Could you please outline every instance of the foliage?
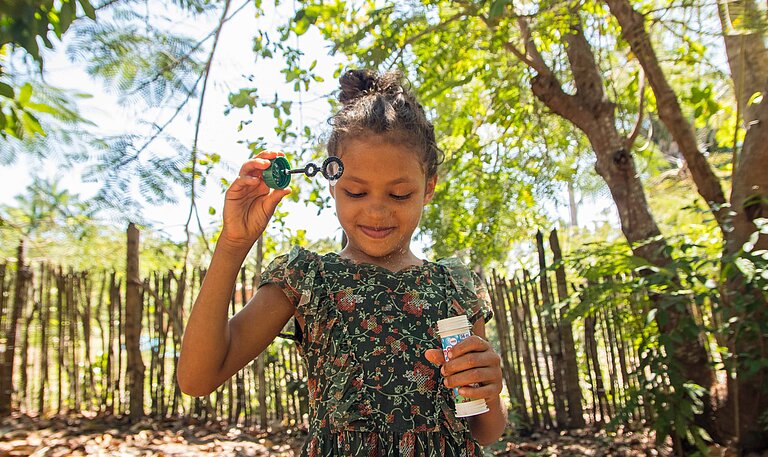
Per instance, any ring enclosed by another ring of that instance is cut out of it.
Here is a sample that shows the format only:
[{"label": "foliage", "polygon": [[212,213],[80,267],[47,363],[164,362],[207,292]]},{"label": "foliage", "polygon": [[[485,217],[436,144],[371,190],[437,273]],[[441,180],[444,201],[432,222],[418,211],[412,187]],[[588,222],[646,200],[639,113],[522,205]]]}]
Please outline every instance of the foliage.
[{"label": "foliage", "polygon": [[[609,309],[615,310],[615,317],[621,321],[627,340],[632,342],[641,356],[641,365],[633,375],[640,381],[622,414],[613,420],[614,426],[629,417],[636,404],[651,404],[654,415],[653,425],[659,439],[672,435],[678,440],[702,447],[711,439],[703,429],[694,422],[694,415],[703,412],[706,395],[702,388],[685,379],[672,358],[675,348],[686,339],[704,337],[709,345],[719,347],[713,368],[738,376],[752,376],[768,364],[768,356],[745,344],[741,353],[731,353],[729,348],[720,345],[726,336],[738,333],[742,341],[747,341],[768,330],[765,319],[759,318],[768,288],[768,254],[764,251],[754,251],[748,243],[742,251],[730,258],[721,258],[723,240],[715,226],[710,225],[690,225],[688,232],[667,238],[675,260],[663,269],[635,256],[623,242],[589,244],[571,254],[566,260],[576,277],[583,278],[583,283],[570,299],[570,317],[575,320]],[[731,298],[732,307],[723,306],[722,285],[739,271],[745,279],[746,293]],[[677,321],[672,332],[661,333],[658,326],[667,323],[674,307],[694,307],[695,320]],[[768,224],[760,222],[760,230],[768,233]]]},{"label": "foliage", "polygon": [[39,38],[47,48],[54,48],[49,36],[52,31],[59,40],[79,16],[86,16],[92,20],[96,20],[96,10],[89,0],[62,0],[58,3],[51,0],[21,0],[23,1],[3,2],[0,6],[0,49],[7,44],[17,45],[26,50],[30,56],[42,64],[42,57],[38,42]]},{"label": "foliage", "polygon": [[[60,2],[49,0],[26,0],[0,4],[0,132],[3,142],[9,141],[13,146],[2,145],[0,149],[0,158],[4,163],[15,155],[10,152],[16,145],[16,150],[21,149],[15,143],[20,142],[30,145],[38,144],[50,131],[59,132],[55,121],[62,121],[70,125],[82,121],[76,111],[72,107],[69,99],[41,84],[33,85],[32,78],[24,78],[15,71],[8,72],[8,61],[13,58],[15,47],[22,49],[38,63],[38,71],[42,70],[43,61],[41,51],[38,44],[38,39],[48,48],[55,47],[49,36],[51,32],[60,40],[78,15],[95,20],[95,7],[87,0],[64,0]],[[44,118],[53,120],[49,125]]]},{"label": "foliage", "polygon": [[[768,300],[768,249],[755,249],[759,237],[768,235],[768,218],[758,218],[754,221],[758,229],[742,246],[740,250],[732,254],[725,256],[720,279],[722,283],[735,283],[736,287],[728,288],[728,295],[725,299],[729,305],[720,311],[722,326],[721,333],[734,342],[725,360],[726,366],[731,372],[738,373],[739,378],[749,382],[758,383],[758,391],[768,392],[768,382],[762,374],[768,366],[768,352],[757,343],[768,333],[765,304]],[[763,414],[761,426],[764,430],[768,430],[768,417]]]},{"label": "foliage", "polygon": [[[189,189],[193,179],[189,165],[193,155],[190,147],[166,132],[166,128],[196,95],[205,70],[203,51],[211,33],[201,39],[182,35],[165,24],[162,13],[154,8],[143,13],[128,2],[124,5],[118,4],[97,23],[85,24],[75,30],[68,49],[73,61],[83,63],[89,75],[105,82],[107,88],[118,96],[118,102],[122,107],[145,111],[150,108],[161,108],[161,112],[174,105],[175,110],[164,124],[151,123],[148,132],[128,132],[101,139],[93,148],[100,158],[84,172],[84,180],[102,183],[95,200],[102,206],[116,208],[127,214],[126,219],[138,220],[141,206],[130,190],[136,186],[142,199],[150,204],[171,203],[178,201],[174,191],[180,186]],[[191,8],[192,14],[205,13],[210,9],[209,2],[178,2],[182,8]],[[185,10],[173,9],[170,14],[184,14]]]},{"label": "foliage", "polygon": [[0,108],[4,113],[8,128],[14,129],[14,134],[0,133],[3,138],[0,142],[0,166],[15,164],[19,158],[25,156],[33,159],[35,164],[45,164],[56,163],[61,168],[68,168],[87,159],[92,136],[84,130],[93,125],[81,116],[76,103],[76,99],[87,98],[85,94],[72,94],[53,87],[37,79],[30,79],[21,85],[24,103],[6,103],[0,97]]}]

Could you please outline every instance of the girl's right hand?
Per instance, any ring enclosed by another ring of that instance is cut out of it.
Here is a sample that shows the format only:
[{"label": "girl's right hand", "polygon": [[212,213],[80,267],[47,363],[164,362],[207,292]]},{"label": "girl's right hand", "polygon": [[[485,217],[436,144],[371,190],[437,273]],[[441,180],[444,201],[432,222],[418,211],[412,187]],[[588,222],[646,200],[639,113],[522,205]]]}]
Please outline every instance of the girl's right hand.
[{"label": "girl's right hand", "polygon": [[267,186],[262,177],[262,172],[270,166],[270,160],[284,153],[279,152],[263,151],[254,158],[249,160],[242,165],[239,175],[226,192],[223,213],[223,227],[219,240],[234,248],[250,249],[253,244],[264,231],[277,206],[281,199],[291,193],[290,189],[272,189]]}]

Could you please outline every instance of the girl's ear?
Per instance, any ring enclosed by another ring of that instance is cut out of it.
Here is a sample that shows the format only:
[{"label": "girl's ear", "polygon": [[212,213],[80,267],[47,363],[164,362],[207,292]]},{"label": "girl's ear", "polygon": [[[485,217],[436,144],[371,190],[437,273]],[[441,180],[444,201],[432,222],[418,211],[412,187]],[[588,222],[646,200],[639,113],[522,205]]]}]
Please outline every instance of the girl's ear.
[{"label": "girl's ear", "polygon": [[436,174],[434,176],[427,180],[424,199],[423,204],[425,205],[430,202],[434,195],[436,185],[438,178]]},{"label": "girl's ear", "polygon": [[336,186],[334,185],[330,185],[329,183],[328,188],[329,186],[329,191],[333,199],[334,198],[335,200],[335,192]]}]

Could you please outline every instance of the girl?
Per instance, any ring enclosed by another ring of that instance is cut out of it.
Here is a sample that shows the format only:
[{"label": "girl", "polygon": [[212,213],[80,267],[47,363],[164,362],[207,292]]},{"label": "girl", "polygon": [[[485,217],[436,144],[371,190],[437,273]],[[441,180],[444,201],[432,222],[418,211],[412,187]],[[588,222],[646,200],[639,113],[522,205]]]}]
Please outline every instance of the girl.
[{"label": "girl", "polygon": [[[208,271],[188,321],[178,366],[178,382],[185,394],[206,396],[260,354],[272,341],[292,316],[297,320],[297,345],[307,367],[310,410],[309,434],[302,456],[481,456],[480,444],[496,442],[506,426],[506,411],[500,400],[501,380],[500,358],[485,340],[485,323],[491,316],[487,293],[480,279],[457,261],[427,262],[412,253],[410,242],[425,206],[434,194],[441,152],[435,142],[434,128],[411,93],[401,85],[402,74],[354,70],[340,77],[342,109],[333,117],[328,153],[344,160],[345,173],[330,189],[338,217],[348,241],[339,254],[318,255],[298,247],[273,261],[263,274],[260,288],[246,306],[228,321],[227,308],[236,277],[247,253],[266,227],[279,201],[291,191],[268,189],[260,174],[279,153],[263,152],[242,166],[240,175],[226,192],[223,227]],[[465,313],[473,324],[474,335],[453,348],[450,361],[445,363],[436,329],[437,320]],[[456,419],[450,391],[455,386],[464,397],[485,400],[491,411],[467,419]]]}]

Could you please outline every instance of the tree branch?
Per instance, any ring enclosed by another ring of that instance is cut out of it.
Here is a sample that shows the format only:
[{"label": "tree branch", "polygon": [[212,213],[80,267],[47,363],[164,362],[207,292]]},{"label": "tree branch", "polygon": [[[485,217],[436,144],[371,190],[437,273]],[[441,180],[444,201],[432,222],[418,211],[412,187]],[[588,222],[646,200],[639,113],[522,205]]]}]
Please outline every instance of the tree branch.
[{"label": "tree branch", "polygon": [[[186,239],[184,260],[186,265],[189,251],[190,235],[189,225],[194,211],[196,215],[198,224],[202,231],[202,225],[199,219],[199,214],[196,210],[196,196],[195,192],[196,174],[197,149],[200,128],[207,86],[209,80],[210,70],[220,36],[221,31],[227,19],[227,13],[231,4],[231,0],[226,0],[224,8],[214,38],[211,50],[203,73],[204,77],[203,82],[198,110],[192,149],[191,162],[191,170],[190,207],[188,217],[185,226]],[[205,233],[201,231],[201,236],[208,252],[212,252],[205,237]]]},{"label": "tree branch", "polygon": [[[592,50],[584,34],[579,11],[571,10],[572,21],[570,27],[570,32],[564,37],[566,44],[565,48],[576,89],[576,95],[582,99],[586,105],[595,110],[604,109],[606,98],[601,75]],[[613,107],[613,103],[608,106]]]},{"label": "tree branch", "polygon": [[641,66],[639,72],[638,103],[638,115],[637,120],[633,129],[629,136],[626,138],[625,147],[627,150],[631,150],[640,131],[642,122],[644,115],[644,105],[645,99],[644,95],[645,89],[645,75]]},{"label": "tree branch", "polygon": [[721,229],[725,229],[727,210],[724,206],[726,199],[719,181],[705,157],[699,149],[693,128],[683,114],[676,95],[666,78],[662,70],[645,27],[645,16],[633,9],[629,0],[605,0],[611,12],[620,24],[622,37],[627,42],[643,68],[656,97],[659,116],[666,126],[677,143],[690,171],[699,193],[708,204]]}]

